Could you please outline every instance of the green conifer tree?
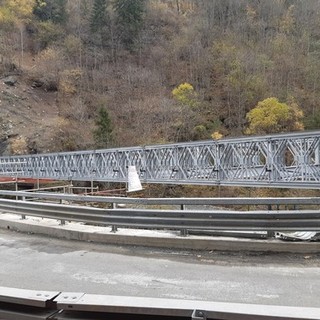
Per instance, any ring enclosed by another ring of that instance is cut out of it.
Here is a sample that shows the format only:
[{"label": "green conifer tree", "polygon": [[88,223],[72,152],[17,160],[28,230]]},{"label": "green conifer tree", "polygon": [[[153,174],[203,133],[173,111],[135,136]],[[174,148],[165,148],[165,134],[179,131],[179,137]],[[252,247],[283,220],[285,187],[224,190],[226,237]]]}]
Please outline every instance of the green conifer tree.
[{"label": "green conifer tree", "polygon": [[92,11],[90,19],[90,28],[92,33],[100,32],[103,31],[108,23],[107,4],[107,0],[94,0]]},{"label": "green conifer tree", "polygon": [[35,3],[33,10],[33,14],[40,20],[43,21],[47,21],[51,20],[54,23],[63,24],[67,21],[68,15],[67,17],[66,6],[66,0],[36,0]]},{"label": "green conifer tree", "polygon": [[107,111],[103,106],[99,110],[97,118],[95,122],[96,126],[96,128],[93,133],[94,138],[95,142],[96,148],[107,148],[111,146],[113,142],[113,127],[111,121],[111,120]]},{"label": "green conifer tree", "polygon": [[123,44],[128,48],[132,48],[135,41],[143,25],[143,20],[145,9],[145,0],[114,0],[113,5],[114,10],[116,14],[116,21],[120,38]]}]

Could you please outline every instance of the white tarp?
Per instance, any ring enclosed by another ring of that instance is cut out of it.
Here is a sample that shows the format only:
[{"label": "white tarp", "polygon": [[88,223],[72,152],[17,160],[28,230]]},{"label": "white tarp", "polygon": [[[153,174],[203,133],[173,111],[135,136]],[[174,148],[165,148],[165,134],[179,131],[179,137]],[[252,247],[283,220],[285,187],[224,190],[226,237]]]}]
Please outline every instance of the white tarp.
[{"label": "white tarp", "polygon": [[143,190],[137,171],[135,166],[128,166],[128,185],[127,192],[130,192]]},{"label": "white tarp", "polygon": [[318,233],[316,232],[292,232],[287,233],[277,232],[276,235],[277,238],[279,238],[287,240],[313,240],[317,237]]}]

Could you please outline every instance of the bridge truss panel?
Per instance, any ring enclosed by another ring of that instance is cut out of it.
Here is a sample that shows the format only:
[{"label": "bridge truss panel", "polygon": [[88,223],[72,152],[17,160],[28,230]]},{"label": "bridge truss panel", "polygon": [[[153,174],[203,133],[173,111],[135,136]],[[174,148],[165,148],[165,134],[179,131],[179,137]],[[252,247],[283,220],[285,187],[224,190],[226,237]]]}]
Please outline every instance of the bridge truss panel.
[{"label": "bridge truss panel", "polygon": [[18,177],[47,178],[62,180],[101,181],[127,182],[127,167],[135,166],[142,182],[149,183],[222,185],[258,186],[319,188],[320,184],[320,132],[304,132],[302,133],[286,134],[261,137],[247,137],[243,138],[202,141],[186,143],[113,149],[19,156],[0,157],[0,174],[4,176]]}]

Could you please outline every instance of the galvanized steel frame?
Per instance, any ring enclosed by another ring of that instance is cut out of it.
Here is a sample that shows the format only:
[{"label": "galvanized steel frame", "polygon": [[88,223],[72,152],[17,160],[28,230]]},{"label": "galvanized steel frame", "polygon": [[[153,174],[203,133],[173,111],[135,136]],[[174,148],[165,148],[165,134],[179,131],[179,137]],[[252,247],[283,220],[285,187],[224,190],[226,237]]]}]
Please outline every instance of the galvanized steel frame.
[{"label": "galvanized steel frame", "polygon": [[0,158],[0,174],[6,176],[40,178],[48,178],[60,180],[127,182],[127,166],[136,166],[142,183],[184,184],[221,185],[248,186],[263,186],[293,188],[320,188],[320,131],[257,137],[245,137],[241,138],[191,142],[187,143],[86,151],[3,157]]}]

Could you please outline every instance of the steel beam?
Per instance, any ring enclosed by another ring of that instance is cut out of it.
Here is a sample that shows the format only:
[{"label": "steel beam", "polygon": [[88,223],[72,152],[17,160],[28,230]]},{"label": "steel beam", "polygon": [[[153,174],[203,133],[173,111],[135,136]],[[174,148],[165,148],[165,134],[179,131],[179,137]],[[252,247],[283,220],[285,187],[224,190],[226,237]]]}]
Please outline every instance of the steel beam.
[{"label": "steel beam", "polygon": [[276,230],[287,231],[311,231],[316,232],[320,231],[320,210],[314,210],[253,211],[248,212],[238,211],[212,210],[159,210],[155,209],[151,210],[143,209],[106,209],[78,206],[63,205],[50,203],[41,203],[26,201],[21,201],[0,199],[0,210],[11,213],[35,216],[65,221],[77,221],[108,226],[131,227],[153,229],[172,229],[179,230],[183,229],[206,230],[266,231],[272,231]]}]

